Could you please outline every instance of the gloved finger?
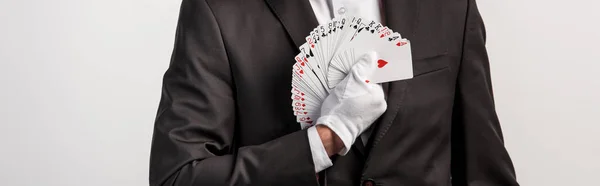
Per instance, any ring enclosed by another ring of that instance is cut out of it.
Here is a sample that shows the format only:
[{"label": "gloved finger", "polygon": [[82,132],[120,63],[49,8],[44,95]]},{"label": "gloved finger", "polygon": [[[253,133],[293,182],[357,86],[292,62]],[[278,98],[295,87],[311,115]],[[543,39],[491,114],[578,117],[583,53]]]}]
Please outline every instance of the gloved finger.
[{"label": "gloved finger", "polygon": [[370,83],[368,86],[369,86],[369,88],[368,90],[370,95],[372,95],[372,98],[376,100],[383,100],[385,103],[385,95],[381,84]]},{"label": "gloved finger", "polygon": [[367,83],[369,83],[369,79],[375,71],[377,66],[377,61],[378,57],[376,52],[372,51],[369,52],[361,56],[353,66],[349,75],[357,81]]},{"label": "gloved finger", "polygon": [[377,85],[374,83],[369,83],[368,78],[366,77],[370,77],[376,69],[376,65],[377,55],[375,52],[368,52],[360,57],[352,67],[350,72],[345,79],[340,82],[335,88],[335,93],[338,93],[340,98],[347,98],[360,96],[362,95],[369,94],[370,90],[368,90],[373,88],[372,85]]}]

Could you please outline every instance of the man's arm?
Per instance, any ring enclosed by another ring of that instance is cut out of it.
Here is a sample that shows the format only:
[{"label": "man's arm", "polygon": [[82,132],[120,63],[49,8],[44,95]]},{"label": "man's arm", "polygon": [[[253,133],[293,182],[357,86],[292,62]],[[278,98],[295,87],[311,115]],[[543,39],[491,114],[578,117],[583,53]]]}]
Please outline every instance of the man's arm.
[{"label": "man's arm", "polygon": [[260,145],[235,148],[234,142],[236,115],[234,86],[230,66],[217,22],[208,4],[203,0],[183,0],[178,25],[175,46],[170,66],[164,76],[162,96],[156,120],[152,144],[150,167],[150,186],[182,186],[217,185],[221,186],[238,185],[295,185],[304,186],[317,185],[311,153],[306,130],[298,131]]},{"label": "man's arm", "polygon": [[485,30],[484,25],[474,0],[468,0],[467,17],[464,31],[462,60],[460,65],[456,88],[456,94],[452,128],[452,169],[453,185],[484,186],[512,186],[517,185],[514,168],[504,145],[501,128],[496,114],[493,96],[488,57],[485,47]]}]

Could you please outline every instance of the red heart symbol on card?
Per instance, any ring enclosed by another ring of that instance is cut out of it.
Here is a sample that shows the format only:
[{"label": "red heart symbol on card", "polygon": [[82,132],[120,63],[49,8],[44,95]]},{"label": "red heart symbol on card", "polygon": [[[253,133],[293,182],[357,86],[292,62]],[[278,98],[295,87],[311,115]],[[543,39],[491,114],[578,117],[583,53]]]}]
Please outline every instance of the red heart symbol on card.
[{"label": "red heart symbol on card", "polygon": [[310,117],[307,117],[309,118],[305,118],[308,120],[310,120]]},{"label": "red heart symbol on card", "polygon": [[300,70],[299,73],[302,74],[303,74],[303,70]]},{"label": "red heart symbol on card", "polygon": [[307,112],[304,112],[304,114],[307,114]]},{"label": "red heart symbol on card", "polygon": [[380,38],[382,38],[386,35],[382,34],[381,33]]},{"label": "red heart symbol on card", "polygon": [[382,68],[388,64],[388,62],[384,60],[380,59],[379,61],[378,59],[378,68]]},{"label": "red heart symbol on card", "polygon": [[302,93],[300,94],[303,96],[306,94]]},{"label": "red heart symbol on card", "polygon": [[305,63],[303,62],[302,61],[301,66],[305,66]]},{"label": "red heart symbol on card", "polygon": [[304,101],[306,99],[303,98],[300,100]]},{"label": "red heart symbol on card", "polygon": [[364,82],[368,83],[371,81],[367,80]]},{"label": "red heart symbol on card", "polygon": [[305,104],[302,104],[302,107],[305,107]]},{"label": "red heart symbol on card", "polygon": [[313,44],[312,43],[311,48],[314,48],[316,46]]}]

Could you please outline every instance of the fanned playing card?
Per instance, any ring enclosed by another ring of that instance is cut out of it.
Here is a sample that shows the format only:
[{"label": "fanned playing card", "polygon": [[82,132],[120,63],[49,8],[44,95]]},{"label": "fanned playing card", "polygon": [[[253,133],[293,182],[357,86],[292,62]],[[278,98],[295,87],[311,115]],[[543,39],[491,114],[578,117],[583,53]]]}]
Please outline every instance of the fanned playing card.
[{"label": "fanned playing card", "polygon": [[394,32],[389,28],[377,22],[368,20],[358,17],[340,17],[332,19],[329,23],[317,26],[306,38],[306,43],[299,47],[300,52],[296,57],[292,72],[292,107],[298,121],[303,129],[312,126],[320,114],[321,105],[332,89],[345,78],[358,58],[370,51],[374,51],[378,54],[377,69],[369,79],[370,83],[382,83],[413,78],[410,41],[401,37],[399,33]]}]

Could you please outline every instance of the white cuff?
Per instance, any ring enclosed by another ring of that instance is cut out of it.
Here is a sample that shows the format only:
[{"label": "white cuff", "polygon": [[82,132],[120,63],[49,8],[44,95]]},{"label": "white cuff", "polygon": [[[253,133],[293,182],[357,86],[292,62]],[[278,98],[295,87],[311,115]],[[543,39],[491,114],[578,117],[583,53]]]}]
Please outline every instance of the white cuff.
[{"label": "white cuff", "polygon": [[313,127],[308,128],[307,132],[308,134],[309,143],[314,164],[315,168],[315,172],[319,172],[323,170],[332,166],[333,164],[328,155],[324,147],[321,139],[316,129],[317,128],[313,126]]}]

